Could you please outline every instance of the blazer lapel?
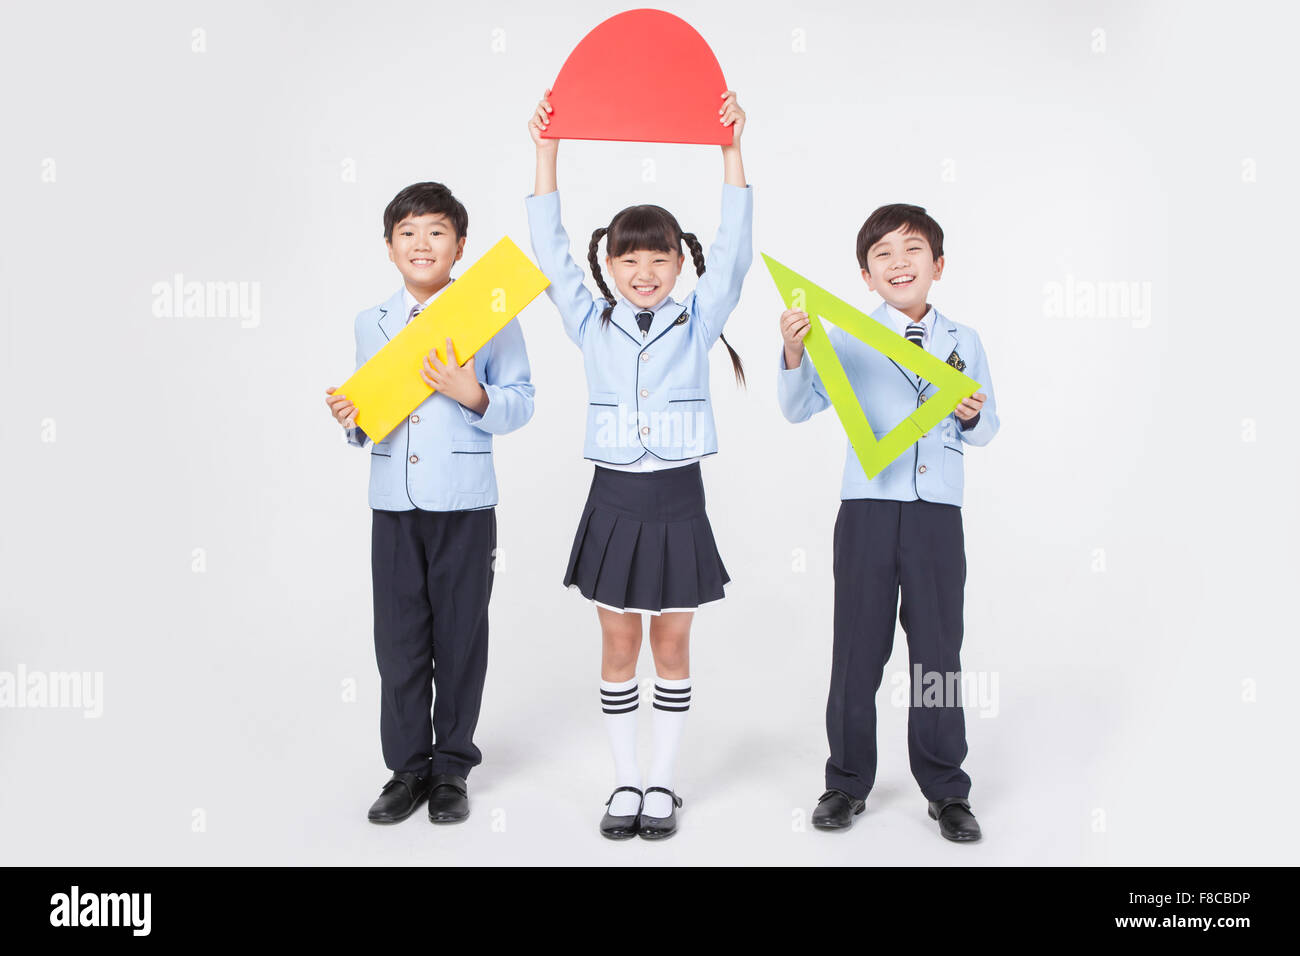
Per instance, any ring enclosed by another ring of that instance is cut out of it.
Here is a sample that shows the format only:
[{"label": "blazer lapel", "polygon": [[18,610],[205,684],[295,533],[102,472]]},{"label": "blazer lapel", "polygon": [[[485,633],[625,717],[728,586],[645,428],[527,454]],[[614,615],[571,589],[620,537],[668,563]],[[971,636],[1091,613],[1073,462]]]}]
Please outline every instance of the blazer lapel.
[{"label": "blazer lapel", "polygon": [[[955,350],[957,342],[957,330],[955,324],[940,313],[936,308],[934,326],[931,331],[930,340],[927,350],[930,354],[946,364],[949,355]],[[933,386],[922,376],[923,385],[922,393]]]},{"label": "blazer lapel", "polygon": [[399,287],[397,291],[387,302],[380,306],[379,327],[389,341],[400,332],[407,322],[403,292],[403,288]]},{"label": "blazer lapel", "polygon": [[652,321],[646,341],[653,340],[675,324],[682,314],[684,309],[682,305],[674,301],[670,296],[661,303]]},{"label": "blazer lapel", "polygon": [[[643,337],[635,318],[636,312],[620,295],[611,315],[611,321],[626,333],[631,339],[637,343],[649,342],[654,336],[661,317],[664,313],[663,309],[656,313],[656,317],[652,322],[650,333]],[[679,309],[673,313],[674,317],[680,313]]]},{"label": "blazer lapel", "polygon": [[927,350],[935,357],[946,363],[948,357],[956,347],[957,333],[956,325],[936,310],[934,327],[931,331],[930,340]]}]

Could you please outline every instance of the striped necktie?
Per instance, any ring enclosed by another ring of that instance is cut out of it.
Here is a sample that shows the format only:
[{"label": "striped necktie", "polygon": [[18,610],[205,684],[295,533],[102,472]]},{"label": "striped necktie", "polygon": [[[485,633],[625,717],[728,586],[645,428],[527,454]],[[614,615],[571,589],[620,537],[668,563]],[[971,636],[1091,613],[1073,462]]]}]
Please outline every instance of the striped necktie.
[{"label": "striped necktie", "polygon": [[[906,327],[905,334],[905,338],[920,348],[923,348],[924,330],[924,326],[919,323],[911,323]],[[921,382],[921,377],[917,373],[916,378],[917,385],[919,386]]]},{"label": "striped necktie", "polygon": [[424,306],[423,306],[418,303],[412,307],[411,311],[408,317],[408,323],[418,314],[423,310]]}]

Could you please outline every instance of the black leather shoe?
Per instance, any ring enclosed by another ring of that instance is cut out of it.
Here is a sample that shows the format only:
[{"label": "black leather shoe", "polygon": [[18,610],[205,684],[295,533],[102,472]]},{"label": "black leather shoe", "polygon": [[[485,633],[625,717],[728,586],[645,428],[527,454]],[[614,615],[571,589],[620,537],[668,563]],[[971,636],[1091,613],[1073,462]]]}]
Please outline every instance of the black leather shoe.
[{"label": "black leather shoe", "polygon": [[929,801],[928,810],[930,818],[938,820],[941,834],[948,840],[956,842],[972,842],[980,840],[982,835],[979,825],[971,813],[968,799],[961,797],[950,797],[937,801]]},{"label": "black leather shoe", "polygon": [[379,824],[390,824],[402,821],[411,815],[428,794],[430,782],[427,775],[422,776],[411,772],[395,772],[391,779],[385,784],[379,797],[369,809],[368,818],[371,822]]},{"label": "black leather shoe", "polygon": [[451,774],[436,774],[431,777],[428,808],[428,816],[431,823],[442,824],[459,823],[469,816],[469,806],[467,794],[467,784],[465,778]]},{"label": "black leather shoe", "polygon": [[663,818],[646,816],[643,812],[639,817],[638,826],[638,834],[641,838],[649,840],[665,839],[673,835],[677,831],[676,808],[682,807],[682,800],[671,789],[654,786],[646,788],[646,793],[658,791],[669,795],[671,802],[669,815]]},{"label": "black leather shoe", "polygon": [[826,830],[837,830],[849,828],[853,822],[853,817],[863,812],[866,800],[854,798],[839,789],[829,789],[822,794],[812,815],[812,823],[815,828]]},{"label": "black leather shoe", "polygon": [[[612,816],[607,809],[599,825],[600,834],[613,840],[622,840],[630,838],[637,834],[640,811],[640,805],[636,814]],[[640,789],[632,786],[623,786],[615,789],[606,803],[607,808],[611,803],[614,795],[622,791],[629,791],[636,792],[641,799],[641,806],[644,802],[644,795]]]}]

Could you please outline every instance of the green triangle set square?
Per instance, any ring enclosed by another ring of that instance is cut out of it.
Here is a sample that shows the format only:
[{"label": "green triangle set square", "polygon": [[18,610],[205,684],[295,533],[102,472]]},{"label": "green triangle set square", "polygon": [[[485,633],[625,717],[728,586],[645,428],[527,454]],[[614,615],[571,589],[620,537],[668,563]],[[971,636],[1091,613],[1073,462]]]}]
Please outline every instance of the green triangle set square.
[{"label": "green triangle set square", "polygon": [[[868,479],[872,479],[913,445],[924,434],[953,412],[963,400],[981,389],[979,383],[914,344],[892,330],[763,253],[764,260],[787,308],[797,308],[809,314],[810,328],[803,342]],[[938,390],[878,441],[822,325],[824,318],[906,369],[915,372]]]}]

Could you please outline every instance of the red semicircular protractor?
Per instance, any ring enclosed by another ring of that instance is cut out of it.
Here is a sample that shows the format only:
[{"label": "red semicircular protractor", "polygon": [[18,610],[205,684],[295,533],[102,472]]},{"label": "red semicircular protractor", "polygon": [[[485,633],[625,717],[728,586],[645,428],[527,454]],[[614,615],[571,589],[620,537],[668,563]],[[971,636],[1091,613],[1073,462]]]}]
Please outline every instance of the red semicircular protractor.
[{"label": "red semicircular protractor", "polygon": [[727,88],[719,62],[701,35],[683,19],[662,10],[637,9],[614,15],[590,31],[569,55],[553,85],[549,98],[553,111],[544,138],[729,145],[733,142],[733,126],[719,123],[722,95]]}]

